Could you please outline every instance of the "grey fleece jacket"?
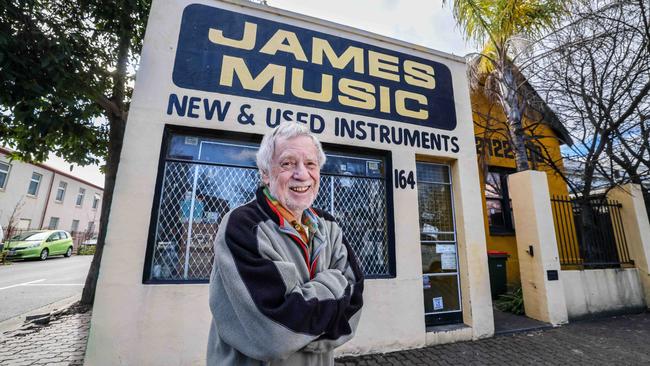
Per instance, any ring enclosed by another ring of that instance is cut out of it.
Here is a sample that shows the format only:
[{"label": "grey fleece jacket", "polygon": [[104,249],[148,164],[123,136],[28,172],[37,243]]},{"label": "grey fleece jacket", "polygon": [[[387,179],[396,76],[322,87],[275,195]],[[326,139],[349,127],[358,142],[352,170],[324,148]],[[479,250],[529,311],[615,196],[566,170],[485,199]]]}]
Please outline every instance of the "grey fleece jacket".
[{"label": "grey fleece jacket", "polygon": [[210,282],[210,306],[213,317],[208,342],[207,365],[333,365],[333,349],[352,338],[360,316],[362,304],[363,276],[352,250],[343,237],[341,229],[332,216],[322,211],[311,209],[304,211],[319,223],[313,237],[311,252],[302,243],[297,232],[277,213],[260,189],[254,200],[229,212],[221,223],[214,246],[215,257]]}]

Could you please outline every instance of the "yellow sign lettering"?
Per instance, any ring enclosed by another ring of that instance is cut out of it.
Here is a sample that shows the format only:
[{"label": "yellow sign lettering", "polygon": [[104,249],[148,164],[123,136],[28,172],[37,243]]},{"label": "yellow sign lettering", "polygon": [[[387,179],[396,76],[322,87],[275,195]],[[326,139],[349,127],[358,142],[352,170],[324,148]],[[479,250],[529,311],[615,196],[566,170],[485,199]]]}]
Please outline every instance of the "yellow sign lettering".
[{"label": "yellow sign lettering", "polygon": [[247,66],[242,58],[228,56],[224,55],[223,57],[221,74],[220,79],[220,84],[226,86],[232,87],[235,74],[245,90],[261,91],[269,82],[272,82],[272,93],[278,95],[284,95],[285,91],[286,67],[281,65],[269,64],[255,77],[252,76]]},{"label": "yellow sign lettering", "polygon": [[343,69],[352,61],[354,62],[354,71],[363,74],[364,72],[364,50],[358,47],[349,46],[340,56],[336,55],[329,42],[319,38],[313,37],[312,50],[312,63],[320,65],[323,65],[323,58],[324,54],[334,68]]},{"label": "yellow sign lettering", "polygon": [[279,51],[285,52],[293,54],[296,60],[307,62],[308,61],[299,41],[295,33],[279,29],[273,36],[272,36],[260,50],[259,52],[267,54],[274,55]]},{"label": "yellow sign lettering", "polygon": [[214,28],[210,28],[208,33],[208,37],[211,42],[222,45],[229,46],[246,50],[251,50],[255,47],[257,26],[255,23],[245,22],[244,31],[243,35],[241,40],[237,40],[225,37],[222,31]]},{"label": "yellow sign lettering", "polygon": [[365,82],[342,78],[339,81],[338,89],[343,95],[338,95],[338,101],[342,104],[348,106],[369,110],[375,109],[376,103],[374,95],[375,91],[375,87],[371,84]]},{"label": "yellow sign lettering", "polygon": [[398,57],[385,54],[373,51],[368,51],[369,73],[372,76],[379,77],[387,80],[400,81],[398,61],[399,62]]},{"label": "yellow sign lettering", "polygon": [[322,74],[321,79],[321,90],[318,92],[306,91],[304,88],[304,72],[302,69],[294,68],[292,69],[291,84],[291,91],[294,96],[304,99],[326,102],[332,101],[332,92],[333,76],[328,74]]},{"label": "yellow sign lettering", "polygon": [[397,113],[403,116],[415,118],[425,120],[428,118],[428,111],[425,109],[414,110],[410,110],[406,108],[406,99],[414,100],[418,102],[422,105],[427,105],[427,98],[423,95],[402,90],[397,90],[395,93],[395,105]]},{"label": "yellow sign lettering", "polygon": [[404,65],[405,80],[409,85],[417,86],[429,89],[435,89],[435,85],[434,70],[432,66],[423,64],[415,61],[409,60],[405,60]]}]

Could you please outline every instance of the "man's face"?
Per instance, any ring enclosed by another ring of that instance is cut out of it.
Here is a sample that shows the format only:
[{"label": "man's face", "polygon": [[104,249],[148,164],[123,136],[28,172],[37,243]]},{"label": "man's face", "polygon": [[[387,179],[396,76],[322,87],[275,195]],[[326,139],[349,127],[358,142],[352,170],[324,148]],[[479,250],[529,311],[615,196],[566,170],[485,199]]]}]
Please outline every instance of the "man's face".
[{"label": "man's face", "polygon": [[300,219],[303,211],[311,206],[318,194],[320,175],[320,168],[318,160],[318,150],[310,137],[306,136],[300,136],[292,138],[276,140],[274,152],[271,162],[271,168],[268,176],[261,177],[273,196],[286,208],[293,213],[296,218]]}]

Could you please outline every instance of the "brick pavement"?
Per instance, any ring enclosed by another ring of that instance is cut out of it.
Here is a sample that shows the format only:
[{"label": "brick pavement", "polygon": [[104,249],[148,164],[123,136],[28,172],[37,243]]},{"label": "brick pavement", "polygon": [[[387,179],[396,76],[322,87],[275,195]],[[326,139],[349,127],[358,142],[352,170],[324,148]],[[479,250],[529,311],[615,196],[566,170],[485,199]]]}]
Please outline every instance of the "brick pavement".
[{"label": "brick pavement", "polygon": [[552,329],[490,338],[473,342],[465,342],[434,346],[420,349],[383,354],[341,358],[337,360],[337,366],[404,365],[566,365],[603,365],[607,364],[630,365],[650,365],[650,313],[619,316],[587,321],[574,322],[566,326]]},{"label": "brick pavement", "polygon": [[[490,338],[473,342],[465,342],[435,346],[419,349],[381,354],[342,358],[337,360],[337,366],[394,365],[540,365],[564,365],[568,364],[589,365],[617,364],[624,365],[650,365],[650,313],[634,314],[573,323],[559,328]],[[0,366],[39,365],[82,365],[90,321],[91,311],[60,316],[44,327],[9,334],[0,340]]]},{"label": "brick pavement", "polygon": [[46,326],[11,332],[4,335],[0,340],[0,366],[25,366],[32,365],[65,366],[82,365],[84,357],[91,315],[91,310],[87,312],[63,315],[53,320]]}]

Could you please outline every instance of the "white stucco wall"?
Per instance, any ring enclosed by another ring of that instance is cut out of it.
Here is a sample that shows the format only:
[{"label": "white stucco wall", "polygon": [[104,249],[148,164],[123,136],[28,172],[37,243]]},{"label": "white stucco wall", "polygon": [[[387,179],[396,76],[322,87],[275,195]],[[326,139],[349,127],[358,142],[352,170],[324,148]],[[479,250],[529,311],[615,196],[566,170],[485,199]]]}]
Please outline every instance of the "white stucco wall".
[{"label": "white stucco wall", "polygon": [[[16,219],[30,219],[30,229],[36,229],[47,228],[52,217],[59,217],[58,229],[70,231],[73,220],[79,220],[78,231],[85,231],[89,222],[94,220],[97,229],[101,211],[103,190],[95,186],[43,165],[38,165],[17,161],[9,161],[6,155],[0,152],[0,160],[11,165],[5,188],[0,190],[0,225],[5,229],[13,211],[17,204],[22,203],[16,212]],[[31,178],[34,172],[42,174],[42,178],[36,194],[32,196],[27,194]],[[64,198],[61,202],[56,201],[57,189],[61,181],[66,182],[67,186]],[[80,188],[85,188],[85,196],[81,206],[76,206],[76,198]],[[96,194],[101,198],[96,209],[92,208],[93,198]]]},{"label": "white stucco wall", "polygon": [[[96,295],[86,357],[86,365],[204,365],[208,331],[211,317],[208,307],[208,284],[143,284],[143,274],[154,194],[165,124],[263,135],[270,130],[264,123],[242,125],[233,117],[220,122],[166,115],[168,93],[189,94],[200,98],[228,99],[236,112],[243,103],[253,104],[251,112],[263,117],[266,106],[284,108],[284,104],[266,100],[257,107],[250,99],[195,90],[187,91],[174,85],[171,76],[178,39],[182,10],[190,1],[164,2],[154,0],[126,131]],[[364,307],[356,337],[340,349],[338,353],[355,354],[419,347],[429,344],[486,337],[494,333],[480,191],[468,88],[464,59],[379,36],[272,8],[234,2],[213,2],[205,0],[197,2],[268,18],[268,12],[279,14],[282,22],[404,52],[445,64],[451,70],[458,127],[454,131],[441,131],[457,138],[461,151],[457,153],[355,140],[336,136],[330,127],[317,137],[323,142],[391,151],[393,168],[415,171],[417,158],[434,158],[451,166],[458,244],[463,313],[465,326],[439,333],[427,333],[425,329],[423,300],[417,189],[393,189],[396,271],[396,278],[367,280],[364,293]],[[320,110],[330,124],[336,112]],[[406,124],[393,121],[380,121],[384,124],[409,128]],[[292,105],[291,110],[310,112],[314,109]]]},{"label": "white stucco wall", "polygon": [[646,308],[643,289],[640,282],[638,270],[634,268],[628,269],[563,270],[560,274],[563,281],[568,314],[570,319],[577,319],[595,315],[631,311],[641,311]]},{"label": "white stucco wall", "polygon": [[[564,295],[565,286],[562,277],[553,280],[549,279],[548,271],[560,271],[560,264],[552,214],[547,173],[538,171],[529,170],[512,174],[508,178],[509,193],[512,201],[513,212],[516,222],[516,238],[522,288],[526,316],[556,325],[567,323],[568,318]],[[532,254],[528,249],[532,246]]]},{"label": "white stucco wall", "polygon": [[[6,155],[0,153],[0,161],[10,164],[11,167],[5,188],[0,190],[0,224],[5,228],[15,208],[16,212],[15,218],[30,220],[30,228],[40,228],[44,208],[53,173],[50,171],[41,167],[17,161],[10,161]],[[42,176],[36,195],[27,195],[28,189],[33,173],[41,174]]]},{"label": "white stucco wall", "polygon": [[[103,191],[100,189],[56,173],[45,215],[44,225],[46,228],[50,221],[51,217],[59,217],[59,222],[58,229],[71,231],[72,221],[79,220],[78,231],[86,231],[88,227],[88,222],[94,222],[94,232],[98,229],[101,212],[102,197]],[[56,201],[57,190],[61,181],[66,182],[67,186],[63,200],[60,202]],[[81,206],[76,206],[77,197],[80,188],[86,189]],[[92,208],[93,199],[96,194],[100,199],[96,208]]]}]

